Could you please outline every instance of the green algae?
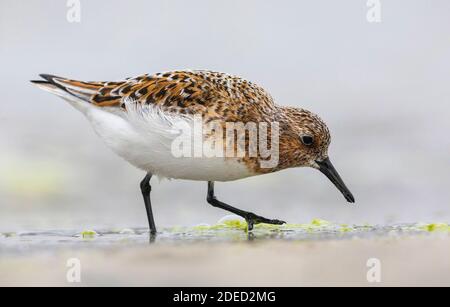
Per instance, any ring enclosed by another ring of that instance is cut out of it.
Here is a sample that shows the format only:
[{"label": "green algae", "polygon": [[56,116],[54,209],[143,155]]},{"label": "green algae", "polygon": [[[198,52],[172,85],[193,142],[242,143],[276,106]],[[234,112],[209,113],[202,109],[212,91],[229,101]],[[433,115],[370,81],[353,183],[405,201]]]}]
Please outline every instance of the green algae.
[{"label": "green algae", "polygon": [[99,235],[98,234],[96,231],[92,230],[85,230],[80,233],[80,236],[84,239],[92,239]]},{"label": "green algae", "polygon": [[193,227],[194,230],[199,231],[223,230],[247,230],[248,226],[245,220],[235,219],[228,219],[230,220],[219,221],[217,224],[213,225],[204,224],[198,225]]},{"label": "green algae", "polygon": [[429,223],[431,224],[426,224],[422,226],[419,227],[419,229],[424,230],[428,232],[450,232],[450,225],[445,223]]},{"label": "green algae", "polygon": [[339,230],[341,232],[349,232],[354,231],[354,228],[349,226],[346,224],[341,224]]},{"label": "green algae", "polygon": [[332,224],[328,221],[316,218],[317,219],[313,219],[310,224],[317,227],[323,227],[331,225]]},{"label": "green algae", "polygon": [[[315,237],[328,237],[333,236],[337,238],[342,238],[355,235],[362,235],[367,236],[373,233],[384,232],[390,226],[374,226],[367,223],[360,225],[342,223],[338,223],[319,218],[315,218],[307,223],[292,223],[280,225],[275,225],[262,223],[254,225],[254,229],[248,233],[248,227],[245,220],[236,216],[227,216],[215,224],[211,225],[207,224],[200,224],[193,227],[188,227],[181,230],[185,235],[194,237],[199,236],[206,235],[210,237],[230,237],[236,235],[240,239],[244,236],[253,236],[279,239],[296,237],[301,236],[306,239],[310,236]],[[410,226],[405,224],[400,228],[394,231],[400,233]],[[174,232],[171,228],[170,232]]]},{"label": "green algae", "polygon": [[427,224],[421,223],[389,225],[383,226],[371,225],[367,223],[360,225],[337,223],[317,218],[308,223],[298,224],[286,224],[282,225],[262,224],[255,225],[253,231],[249,233],[247,227],[246,221],[238,217],[229,216],[225,220],[223,219],[214,225],[202,224],[189,228],[185,228],[184,233],[193,237],[205,235],[212,238],[225,237],[237,236],[241,240],[243,235],[278,239],[297,238],[301,237],[305,239],[312,238],[343,238],[357,236],[379,236],[384,234],[389,236],[396,235],[419,234],[425,232],[431,233],[444,232],[450,232],[450,226],[445,223],[433,223]]},{"label": "green algae", "polygon": [[[254,226],[254,231],[270,231],[274,232],[278,231],[301,230],[312,232],[318,232],[328,230],[347,232],[353,231],[355,229],[345,224],[339,225],[322,219],[316,218],[309,223],[301,224],[289,224],[277,225],[261,223]],[[248,230],[248,226],[245,220],[240,218],[232,217],[229,216],[222,219],[215,225],[202,224],[192,227],[192,230],[197,231],[206,231],[229,230],[241,230],[246,231]]]}]

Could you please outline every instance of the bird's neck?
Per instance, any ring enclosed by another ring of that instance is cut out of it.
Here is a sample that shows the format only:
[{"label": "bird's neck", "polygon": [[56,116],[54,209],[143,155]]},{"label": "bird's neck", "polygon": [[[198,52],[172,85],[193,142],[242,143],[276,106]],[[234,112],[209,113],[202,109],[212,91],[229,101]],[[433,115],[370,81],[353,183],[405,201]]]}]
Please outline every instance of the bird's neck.
[{"label": "bird's neck", "polygon": [[[272,123],[268,123],[270,128],[268,132],[268,142],[270,149],[270,158],[273,159],[273,155],[277,154],[277,163],[268,167],[261,167],[261,156],[258,160],[257,172],[261,174],[270,173],[289,168],[298,166],[295,160],[295,153],[294,151],[297,146],[292,143],[297,141],[298,137],[295,132],[295,125],[297,124],[295,120],[295,114],[299,112],[300,109],[288,107],[276,106],[271,115],[271,119]],[[275,133],[274,129],[274,124],[276,124],[277,130]],[[278,140],[275,144],[273,140]],[[271,147],[275,145],[275,149]]]}]

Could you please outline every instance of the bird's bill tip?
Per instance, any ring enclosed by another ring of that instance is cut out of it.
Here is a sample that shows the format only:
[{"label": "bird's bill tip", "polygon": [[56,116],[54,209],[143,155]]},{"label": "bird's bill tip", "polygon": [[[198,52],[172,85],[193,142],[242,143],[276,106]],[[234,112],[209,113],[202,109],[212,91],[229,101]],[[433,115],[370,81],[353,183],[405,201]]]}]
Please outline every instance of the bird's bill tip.
[{"label": "bird's bill tip", "polygon": [[355,203],[355,199],[353,195],[351,194],[353,193],[348,192],[350,193],[345,193],[344,196],[349,203]]},{"label": "bird's bill tip", "polygon": [[322,161],[316,161],[316,162],[319,166],[319,170],[332,182],[343,195],[348,202],[351,203],[355,203],[355,199],[353,195],[347,187],[337,171],[334,167],[329,158],[327,158]]}]

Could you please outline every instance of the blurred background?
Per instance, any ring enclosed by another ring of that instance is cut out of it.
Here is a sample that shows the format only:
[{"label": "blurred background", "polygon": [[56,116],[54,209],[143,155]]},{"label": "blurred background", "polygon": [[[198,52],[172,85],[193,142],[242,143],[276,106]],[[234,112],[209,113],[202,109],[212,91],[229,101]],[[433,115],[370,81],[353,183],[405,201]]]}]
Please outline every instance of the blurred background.
[{"label": "blurred background", "polygon": [[[381,1],[381,23],[369,23],[366,18],[368,8],[363,0],[270,1],[250,0],[209,1],[205,0],[136,1],[100,0],[81,1],[81,23],[68,23],[66,1],[39,0],[35,1],[0,0],[0,76],[1,84],[0,115],[0,231],[93,227],[136,227],[148,225],[138,183],[145,174],[129,165],[107,149],[93,131],[84,117],[62,100],[32,86],[28,81],[43,72],[84,80],[114,80],[141,74],[178,69],[210,69],[238,75],[264,86],[279,104],[305,107],[317,113],[329,124],[333,137],[330,156],[357,200],[356,205],[349,205],[330,182],[320,173],[311,169],[295,169],[234,182],[217,184],[217,196],[226,202],[268,217],[284,219],[291,223],[302,223],[318,218],[349,224],[448,221],[450,217],[450,139],[447,134],[450,128],[450,2],[445,0],[424,1],[399,0]],[[206,204],[206,183],[182,181],[155,181],[152,194],[156,221],[159,226],[192,225],[215,222],[228,213]]]}]

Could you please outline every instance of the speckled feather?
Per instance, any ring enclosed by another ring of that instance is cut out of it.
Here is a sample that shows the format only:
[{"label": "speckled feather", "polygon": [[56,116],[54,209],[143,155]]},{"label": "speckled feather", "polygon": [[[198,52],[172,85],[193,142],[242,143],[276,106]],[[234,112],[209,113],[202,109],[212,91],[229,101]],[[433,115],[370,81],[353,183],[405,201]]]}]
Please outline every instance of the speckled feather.
[{"label": "speckled feather", "polygon": [[255,121],[255,116],[262,117],[273,113],[275,109],[272,97],[262,88],[242,78],[218,72],[206,71],[173,71],[175,72],[159,73],[152,75],[147,74],[117,82],[83,82],[56,77],[55,81],[65,87],[73,88],[72,93],[79,96],[100,107],[118,107],[125,108],[125,101],[127,97],[142,105],[155,105],[160,107],[165,111],[183,114],[201,114],[213,118],[229,121]]}]

